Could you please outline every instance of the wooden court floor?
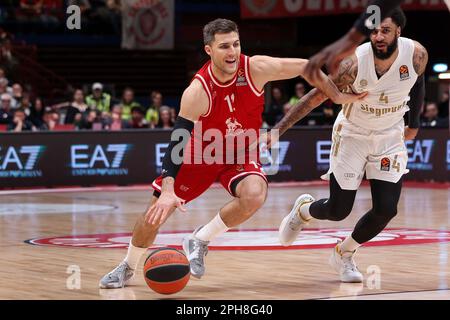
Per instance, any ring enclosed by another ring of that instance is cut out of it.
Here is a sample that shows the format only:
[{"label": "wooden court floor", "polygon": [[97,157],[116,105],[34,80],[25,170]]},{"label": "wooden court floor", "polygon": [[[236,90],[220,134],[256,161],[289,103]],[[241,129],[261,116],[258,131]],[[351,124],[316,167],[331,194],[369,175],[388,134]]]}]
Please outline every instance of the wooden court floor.
[{"label": "wooden court floor", "polygon": [[[398,215],[378,239],[359,249],[355,259],[365,278],[363,284],[341,284],[337,276],[328,265],[328,258],[337,239],[350,232],[360,216],[370,208],[370,189],[365,186],[359,190],[352,214],[342,222],[313,222],[291,249],[278,246],[276,235],[279,224],[299,194],[307,192],[318,198],[326,197],[329,191],[326,184],[317,183],[286,186],[272,185],[265,205],[257,214],[238,229],[211,243],[211,250],[206,258],[207,274],[200,280],[192,279],[183,291],[169,297],[157,294],[148,289],[143,279],[141,262],[134,285],[124,289],[102,290],[98,288],[98,280],[126,255],[125,245],[137,215],[146,208],[151,192],[144,188],[49,191],[0,191],[0,254],[1,260],[0,299],[159,299],[163,298],[186,299],[450,299],[450,189],[443,188],[406,187],[403,191]],[[211,188],[200,198],[188,205],[188,213],[175,213],[163,228],[156,241],[159,246],[178,245],[183,234],[208,221],[230,197],[222,188]],[[36,245],[24,242],[31,239]]]}]

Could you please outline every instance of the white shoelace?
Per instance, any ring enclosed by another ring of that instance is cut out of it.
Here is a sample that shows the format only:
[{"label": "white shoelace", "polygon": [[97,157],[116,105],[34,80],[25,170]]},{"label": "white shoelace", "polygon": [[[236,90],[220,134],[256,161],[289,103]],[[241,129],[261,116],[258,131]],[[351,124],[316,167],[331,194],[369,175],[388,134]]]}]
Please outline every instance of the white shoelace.
[{"label": "white shoelace", "polygon": [[354,261],[352,257],[353,256],[348,256],[350,257],[342,257],[344,269],[346,270],[353,271],[353,272],[358,271],[358,270]]},{"label": "white shoelace", "polygon": [[123,275],[128,267],[128,265],[124,262],[122,262],[122,263],[109,273],[109,277],[111,278],[114,274],[118,273]]},{"label": "white shoelace", "polygon": [[194,249],[193,251],[194,259],[199,259],[203,264],[203,257],[207,254],[208,250],[207,245],[202,243],[199,241],[194,241]]}]

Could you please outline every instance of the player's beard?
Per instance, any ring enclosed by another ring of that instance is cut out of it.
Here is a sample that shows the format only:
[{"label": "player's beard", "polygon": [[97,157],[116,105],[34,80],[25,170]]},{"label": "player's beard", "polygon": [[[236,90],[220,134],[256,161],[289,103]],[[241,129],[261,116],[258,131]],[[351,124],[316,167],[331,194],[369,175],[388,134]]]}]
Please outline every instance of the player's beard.
[{"label": "player's beard", "polygon": [[387,45],[386,50],[386,52],[381,51],[376,48],[376,43],[371,42],[371,44],[374,54],[378,59],[385,60],[391,57],[393,53],[394,53],[398,46],[398,38],[396,37],[392,42],[392,43]]}]

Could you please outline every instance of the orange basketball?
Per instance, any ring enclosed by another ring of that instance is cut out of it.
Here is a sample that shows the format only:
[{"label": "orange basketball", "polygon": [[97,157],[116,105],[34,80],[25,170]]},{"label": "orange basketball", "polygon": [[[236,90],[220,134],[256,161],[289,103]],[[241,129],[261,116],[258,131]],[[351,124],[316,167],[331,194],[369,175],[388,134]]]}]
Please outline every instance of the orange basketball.
[{"label": "orange basketball", "polygon": [[144,265],[144,275],[147,285],[156,292],[162,294],[172,294],[180,291],[185,287],[189,280],[190,276],[190,270],[189,261],[183,253],[175,249],[169,248],[161,248],[151,253],[147,258]]}]

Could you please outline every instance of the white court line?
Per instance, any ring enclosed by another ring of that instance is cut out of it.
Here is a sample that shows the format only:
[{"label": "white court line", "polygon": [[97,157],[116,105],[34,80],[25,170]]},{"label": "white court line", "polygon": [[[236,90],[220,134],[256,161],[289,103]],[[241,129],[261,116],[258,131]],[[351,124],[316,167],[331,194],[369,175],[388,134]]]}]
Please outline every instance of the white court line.
[{"label": "white court line", "polygon": [[[30,194],[53,193],[81,192],[87,192],[116,191],[120,191],[147,190],[152,191],[153,189],[151,185],[135,185],[133,186],[115,186],[93,187],[76,187],[54,188],[41,188],[31,189],[9,190],[0,190],[0,195],[11,195]],[[270,187],[281,187],[314,186],[327,185],[328,182],[321,181],[317,181],[297,182],[279,182],[281,183],[274,182],[270,183]],[[214,188],[221,188],[220,183],[215,183],[211,186]]]},{"label": "white court line", "polygon": [[[114,191],[142,191],[147,190],[151,192],[153,189],[151,185],[133,185],[131,186],[111,186],[89,187],[75,187],[53,188],[39,188],[27,189],[5,190],[0,190],[0,195],[40,194],[45,193],[59,193],[82,192],[91,192]],[[316,180],[312,181],[284,182],[269,182],[269,188],[292,187],[305,187],[324,186],[328,186],[328,181]],[[433,186],[436,186],[436,189],[448,189],[450,185],[449,183],[427,183],[413,182],[405,181],[403,187],[406,188],[414,188],[433,189]],[[214,183],[211,188],[222,188],[221,183]]]}]

